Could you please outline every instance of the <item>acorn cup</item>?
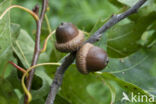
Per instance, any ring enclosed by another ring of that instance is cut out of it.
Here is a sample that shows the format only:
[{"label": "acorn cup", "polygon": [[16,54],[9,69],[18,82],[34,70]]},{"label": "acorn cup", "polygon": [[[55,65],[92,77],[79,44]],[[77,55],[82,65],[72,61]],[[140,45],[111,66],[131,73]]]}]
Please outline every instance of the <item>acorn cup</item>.
[{"label": "acorn cup", "polygon": [[62,52],[71,52],[75,51],[83,44],[84,40],[84,35],[82,31],[77,29],[77,27],[71,23],[61,23],[60,25],[56,30],[56,35],[55,33],[56,37],[56,41],[55,45],[56,49]]},{"label": "acorn cup", "polygon": [[106,53],[103,49],[93,45],[89,43],[87,43],[83,45],[77,53],[76,56],[76,64],[79,71],[84,74],[88,74],[89,72],[93,72],[98,71],[103,69],[107,66],[108,62],[108,58]]}]

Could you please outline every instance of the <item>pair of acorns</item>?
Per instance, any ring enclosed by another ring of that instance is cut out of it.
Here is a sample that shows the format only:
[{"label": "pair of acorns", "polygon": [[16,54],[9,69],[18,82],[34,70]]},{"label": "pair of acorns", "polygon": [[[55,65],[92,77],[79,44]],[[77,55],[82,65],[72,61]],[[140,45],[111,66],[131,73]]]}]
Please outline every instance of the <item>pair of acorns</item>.
[{"label": "pair of acorns", "polygon": [[87,43],[83,45],[84,41],[84,35],[82,31],[78,29],[77,28],[76,26],[71,23],[61,23],[59,27],[56,30],[56,44],[55,42],[56,49],[62,52],[73,52],[78,50],[77,54],[76,55],[76,64],[78,69],[81,73],[86,74],[90,72],[93,72],[101,70],[107,66],[108,62],[108,58],[106,53],[103,49],[93,45],[89,43]]}]

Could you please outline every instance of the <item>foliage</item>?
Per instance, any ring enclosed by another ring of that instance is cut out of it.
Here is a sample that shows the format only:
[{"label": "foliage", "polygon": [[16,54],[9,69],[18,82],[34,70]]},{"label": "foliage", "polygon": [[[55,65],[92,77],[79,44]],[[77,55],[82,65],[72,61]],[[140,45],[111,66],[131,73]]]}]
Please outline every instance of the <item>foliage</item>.
[{"label": "foliage", "polygon": [[[100,41],[95,44],[105,49],[106,49],[109,56],[109,63],[106,69],[100,72],[102,73],[92,73],[88,75],[83,75],[78,72],[75,63],[71,65],[65,74],[63,83],[56,97],[55,104],[108,104],[112,103],[117,104],[129,104],[129,102],[121,102],[123,92],[130,96],[131,92],[142,94],[148,96],[152,95],[156,96],[156,47],[156,0],[148,0],[146,4],[135,14],[130,16],[114,26],[104,33]],[[7,63],[11,60],[23,68],[29,68],[31,63],[34,47],[36,27],[35,22],[31,16],[19,9],[14,9],[7,13],[0,22],[0,102],[3,104],[22,104],[23,102],[24,93],[22,88],[20,78],[21,80],[22,73],[18,71]],[[49,11],[46,12],[53,31],[62,21],[72,22],[81,29],[90,33],[91,35],[108,20],[112,14],[117,14],[122,12],[133,5],[139,0],[49,0]],[[53,77],[57,67],[55,66],[38,67],[36,70],[31,92],[33,96],[33,100],[30,104],[43,104],[48,94]],[[67,55],[57,51],[54,46],[55,37],[53,35],[48,44],[47,51],[41,54],[38,63],[49,62],[62,62],[63,57]],[[38,3],[41,7],[41,1],[27,0],[0,0],[0,14],[12,4],[17,4],[31,9]],[[44,39],[49,33],[46,21],[44,20],[42,29],[41,40],[41,46],[43,46]],[[143,104],[147,104],[144,101]]]}]

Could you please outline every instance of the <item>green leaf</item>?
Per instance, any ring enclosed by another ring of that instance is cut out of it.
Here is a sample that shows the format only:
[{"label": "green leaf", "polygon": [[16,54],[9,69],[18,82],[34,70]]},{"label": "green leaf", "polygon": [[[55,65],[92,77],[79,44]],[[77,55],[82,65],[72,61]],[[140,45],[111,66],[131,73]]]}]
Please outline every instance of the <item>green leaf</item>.
[{"label": "green leaf", "polygon": [[119,0],[109,0],[109,2],[110,2],[114,5],[118,7],[121,7],[123,5],[119,2],[117,1]]},{"label": "green leaf", "polygon": [[[3,57],[8,55],[8,51],[10,47],[10,42],[11,44],[10,39],[10,26],[9,28],[10,24],[10,17],[8,16],[10,16],[8,12],[0,21],[0,58],[4,58]],[[0,16],[6,8],[10,5],[10,0],[6,0],[0,3]]]},{"label": "green leaf", "polygon": [[11,40],[12,42],[16,41],[17,37],[18,38],[20,31],[20,25],[19,24],[11,23]]},{"label": "green leaf", "polygon": [[106,23],[110,18],[105,18],[107,19],[102,20],[104,19],[99,19],[96,23],[92,29],[90,33],[91,34],[95,33],[98,29]]},{"label": "green leaf", "polygon": [[155,0],[147,0],[145,4],[147,5],[145,5],[137,11],[139,12],[137,13],[136,13],[128,17],[130,19],[133,21],[137,21],[141,19],[140,18],[150,15],[151,13],[156,14],[155,11],[156,13],[155,7],[156,9],[156,4]]},{"label": "green leaf", "polygon": [[150,47],[155,43],[156,39],[156,32],[155,32],[151,30],[152,31],[146,31],[142,36],[140,41],[139,42],[142,46],[146,47]]},{"label": "green leaf", "polygon": [[139,44],[138,46],[137,42],[140,38],[144,30],[140,29],[140,32],[137,28],[135,31],[135,25],[137,24],[131,23],[124,25],[117,25],[112,28],[111,29],[108,33],[107,42],[107,52],[109,56],[110,57],[114,57],[118,58],[119,57],[123,57],[127,56],[132,53],[139,49]]},{"label": "green leaf", "polygon": [[54,102],[56,104],[71,104],[68,100],[63,97],[59,95],[57,95]]},{"label": "green leaf", "polygon": [[[68,54],[64,53],[63,53],[57,50],[55,49],[57,48],[53,48],[53,49],[50,55],[50,61],[48,62],[61,62],[63,58]],[[53,78],[58,66],[54,66],[56,65],[52,66],[44,66],[45,70],[46,68],[46,73],[51,77]],[[53,47],[55,47],[55,46],[56,45],[52,44]]]},{"label": "green leaf", "polygon": [[122,80],[118,78],[112,74],[107,72],[103,72],[102,74],[96,73],[96,74],[101,76],[103,79],[109,81],[107,80],[112,80],[116,82],[118,85],[119,86],[124,89],[126,90],[124,91],[131,92],[135,92],[133,93],[138,94],[139,91],[142,95],[147,95],[149,98],[149,93],[148,93],[142,89],[137,86],[133,84]]},{"label": "green leaf", "polygon": [[[20,86],[20,82],[18,78],[17,71],[17,69],[13,67],[13,66],[9,64],[8,61],[14,61],[12,62],[17,63],[17,61],[13,55],[13,53],[11,49],[10,51],[11,55],[6,61],[6,63],[8,63],[6,69],[6,72],[8,72],[9,70],[9,74],[10,75],[6,76],[8,80],[12,85],[14,88],[20,88],[18,89],[22,88]],[[13,24],[12,22],[10,31],[11,33],[11,41],[15,41],[19,34],[20,26],[17,24]]]},{"label": "green leaf", "polygon": [[111,94],[111,104],[115,103],[116,94],[116,90],[115,87],[110,84],[109,81],[107,81],[105,80],[106,85],[109,87]]},{"label": "green leaf", "polygon": [[[21,91],[24,91],[22,89],[21,82],[20,78],[18,74],[17,69],[12,67],[13,68],[9,68],[12,70],[10,74],[7,78],[7,79],[11,84],[13,88],[13,89],[17,89]],[[11,65],[10,64],[10,66],[11,66]]]},{"label": "green leaf", "polygon": [[119,2],[127,5],[131,7],[136,4],[139,0],[118,0]]},{"label": "green leaf", "polygon": [[0,79],[0,99],[2,104],[17,104],[18,103],[18,99],[15,93],[13,88],[12,87],[12,86],[9,81],[2,79]]},{"label": "green leaf", "polygon": [[[16,54],[26,69],[27,68],[30,66],[33,56],[34,50],[34,46],[35,44],[33,40],[28,34],[27,32],[21,29],[20,32],[20,33],[16,41],[14,41],[13,45],[12,49],[13,47],[13,50]],[[47,62],[49,59],[46,53],[42,53],[40,57],[39,63],[40,62]]]},{"label": "green leaf", "polygon": [[[1,65],[0,76],[4,78],[5,78],[10,74],[10,70],[11,70],[9,66],[8,68],[8,61],[12,59],[11,43],[11,39],[10,38],[11,36],[10,31],[11,33],[10,26],[10,15],[8,12],[0,21],[0,67]],[[11,2],[11,0],[5,0],[1,2],[0,5],[0,16],[4,11],[4,10],[10,6]]]},{"label": "green leaf", "polygon": [[45,102],[43,98],[39,98],[41,99],[34,100],[29,104],[44,104]]},{"label": "green leaf", "polygon": [[[156,63],[155,65],[156,58],[155,60],[156,54],[155,56],[156,48],[156,44],[149,49],[144,48],[144,50],[141,50],[139,51],[134,54],[122,59],[116,60],[118,59],[115,59],[109,58],[109,62],[108,67],[104,70],[107,71],[110,73],[112,73],[119,77],[121,79],[127,81],[136,85],[145,90],[154,95],[156,95],[156,91],[155,87],[156,83],[156,78],[154,72],[155,74],[155,69]],[[116,93],[120,93],[122,92],[118,92]],[[116,97],[119,98],[121,97]],[[116,86],[115,88],[117,88]]]},{"label": "green leaf", "polygon": [[[9,51],[12,53],[10,57],[6,60],[7,62],[8,64],[7,65],[5,74],[8,73],[8,75],[6,75],[7,80],[11,83],[13,89],[18,89],[20,92],[22,90],[21,86],[21,82],[19,78],[19,73],[18,75],[19,70],[18,72],[17,69],[10,64],[9,65],[8,61],[11,61],[17,64],[17,61],[14,56],[12,50]],[[17,38],[19,34],[20,26],[17,24],[13,24],[12,22],[10,31],[11,33],[11,41],[15,41]]]},{"label": "green leaf", "polygon": [[[146,31],[147,27],[155,20],[156,16],[156,14],[152,13],[149,15],[141,18],[137,21],[135,23],[133,22],[127,24],[121,25],[116,25],[110,29],[109,33],[108,31],[107,40],[107,52],[110,57],[118,58],[125,57],[135,52],[140,48],[141,48],[139,44],[138,45],[138,41],[142,38],[141,37],[144,31]],[[142,24],[143,23],[145,24]]]},{"label": "green leaf", "polygon": [[[28,33],[21,29],[17,32],[13,32],[16,33],[16,37],[15,35],[11,38],[13,38],[17,37],[17,39],[11,42],[13,42],[13,47],[12,45],[13,50],[17,56],[19,60],[18,61],[22,62],[22,66],[23,64],[25,68],[27,68],[29,67],[33,56],[34,46],[34,42],[32,38],[28,35]],[[32,99],[34,104],[35,104],[37,99],[41,99],[42,98],[46,95],[47,95],[50,87],[50,85],[52,81],[45,72],[43,67],[39,68],[36,68],[35,74],[33,82],[35,84],[32,84],[32,89],[31,94],[32,92],[33,99]],[[18,76],[16,72],[14,70],[14,73],[15,77],[14,78],[10,78],[14,76],[11,76],[9,77],[10,81],[12,81],[17,84],[14,87],[16,88],[19,84],[18,89],[21,89],[21,87],[19,87],[21,82],[20,83],[17,77]],[[47,62],[49,59],[46,53],[42,53],[40,58],[39,63],[43,62]],[[18,30],[15,26],[14,29],[14,30]],[[23,90],[23,88],[21,91],[24,96]],[[23,100],[23,98],[21,98],[21,103]],[[19,36],[17,35],[18,33],[19,35]]]},{"label": "green leaf", "polygon": [[[147,92],[135,85],[131,83],[125,81],[118,78],[112,74],[110,73],[105,72],[101,73],[96,73],[96,75],[98,75],[102,80],[106,81],[106,86],[107,84],[109,87],[111,84],[111,88],[110,87],[112,95],[114,95],[114,90],[112,92],[112,89],[118,88],[116,86],[113,88],[112,86],[114,86],[114,82],[113,84],[111,81],[115,82],[122,90],[123,88],[124,94],[126,92],[127,95],[131,95],[131,93],[132,93],[138,97],[142,95],[144,95],[148,97],[148,99],[151,99],[151,95]],[[108,84],[107,82],[111,82],[112,83],[110,84],[111,83]],[[144,101],[145,103],[145,98]],[[119,97],[118,98],[119,100]]]},{"label": "green leaf", "polygon": [[59,95],[63,96],[66,99],[73,104],[103,104],[105,102],[109,104],[111,96],[109,92],[108,88],[107,88],[100,82],[99,81],[96,77],[91,74],[87,75],[83,75],[76,69],[75,65],[72,65],[69,69],[65,74],[62,86],[60,90]]},{"label": "green leaf", "polygon": [[[9,53],[10,45],[11,45],[10,36],[10,16],[8,12],[0,21],[0,58],[6,57]],[[1,3],[0,4],[0,16],[3,12],[10,4],[11,3],[10,0],[6,0]]]},{"label": "green leaf", "polygon": [[[39,99],[42,98],[48,94],[50,88],[51,82],[52,84],[52,79],[46,74],[43,67],[42,68],[36,69],[35,75],[39,78],[35,80],[35,78],[33,82],[34,84],[32,86],[32,92],[31,90],[33,100]],[[37,89],[35,87],[36,85]]]},{"label": "green leaf", "polygon": [[[96,102],[97,100],[97,103],[102,104],[110,104],[111,102],[111,94],[108,87],[106,86],[105,85],[105,84],[100,81],[92,83],[87,86],[87,91],[92,97],[93,98],[94,98]],[[107,97],[106,95],[107,93]]]}]

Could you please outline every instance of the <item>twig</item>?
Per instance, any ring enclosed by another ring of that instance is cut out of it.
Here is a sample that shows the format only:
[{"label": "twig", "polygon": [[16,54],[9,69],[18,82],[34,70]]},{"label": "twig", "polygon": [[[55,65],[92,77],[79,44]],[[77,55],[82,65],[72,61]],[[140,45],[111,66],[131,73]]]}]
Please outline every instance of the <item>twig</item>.
[{"label": "twig", "polygon": [[44,42],[43,47],[40,51],[41,53],[45,52],[47,47],[47,43],[49,39],[55,32],[55,30],[51,32],[47,37]]},{"label": "twig", "polygon": [[103,33],[108,29],[120,21],[132,14],[137,12],[137,10],[147,1],[145,0],[139,0],[135,5],[126,11],[122,13],[117,15],[113,15],[111,19],[105,24],[94,33],[95,34],[91,36],[86,42],[94,43],[95,42],[99,40],[102,35],[102,33]]},{"label": "twig", "polygon": [[32,99],[32,95],[31,94],[26,87],[24,81],[25,77],[27,76],[29,72],[35,68],[40,66],[51,65],[58,65],[58,66],[62,64],[58,63],[40,63],[42,64],[37,64],[33,66],[32,65],[29,69],[25,70],[27,71],[23,74],[21,82],[22,84],[23,89],[28,98],[28,103],[31,102]]},{"label": "twig", "polygon": [[65,58],[63,61],[62,65],[59,67],[58,68],[55,74],[55,76],[52,84],[51,87],[49,94],[46,101],[46,104],[53,104],[54,102],[55,97],[57,93],[59,87],[61,86],[63,78],[64,73],[69,66],[71,65],[75,58],[76,53],[72,53],[66,57]]},{"label": "twig", "polygon": [[45,19],[49,33],[51,33],[52,32],[49,20],[47,14],[45,14]]},{"label": "twig", "polygon": [[[137,10],[147,1],[145,0],[139,0],[135,5],[126,11],[120,14],[112,16],[112,18],[105,24],[94,33],[85,43],[87,42],[91,43],[95,43],[95,42],[99,41],[99,40],[102,35],[102,33],[103,33],[108,29],[123,19],[136,12],[137,12]],[[61,86],[63,78],[64,73],[70,65],[74,60],[76,55],[75,53],[71,53],[71,54],[67,56],[64,60],[64,61],[60,67],[59,66],[55,74],[53,82],[51,86],[51,87],[50,91],[46,100],[46,104],[54,104],[54,102],[56,95],[58,91],[58,88]]]},{"label": "twig", "polygon": [[[37,28],[36,37],[35,44],[34,53],[31,66],[32,66],[36,65],[40,54],[40,37],[42,24],[44,16],[46,11],[48,0],[43,0],[42,3],[42,8],[40,16],[38,21],[37,22]],[[30,71],[29,76],[27,80],[27,87],[28,91],[30,91],[32,83],[32,81],[34,74],[35,70],[34,69]],[[24,104],[28,104],[28,100],[27,96],[25,96],[24,103]],[[35,9],[37,9],[36,6]],[[39,10],[34,10],[37,11]]]},{"label": "twig", "polygon": [[39,14],[39,5],[35,5],[35,6],[32,10],[38,17]]},{"label": "twig", "polygon": [[17,5],[13,5],[8,8],[1,14],[0,19],[2,19],[5,15],[5,14],[11,10],[11,9],[15,8],[19,8],[27,12],[33,16],[36,21],[40,20],[39,19],[37,15],[35,14],[34,13],[34,12],[24,7]]},{"label": "twig", "polygon": [[15,68],[24,73],[26,72],[26,70],[12,62],[13,61],[8,61],[8,63],[9,63],[15,67]]}]

